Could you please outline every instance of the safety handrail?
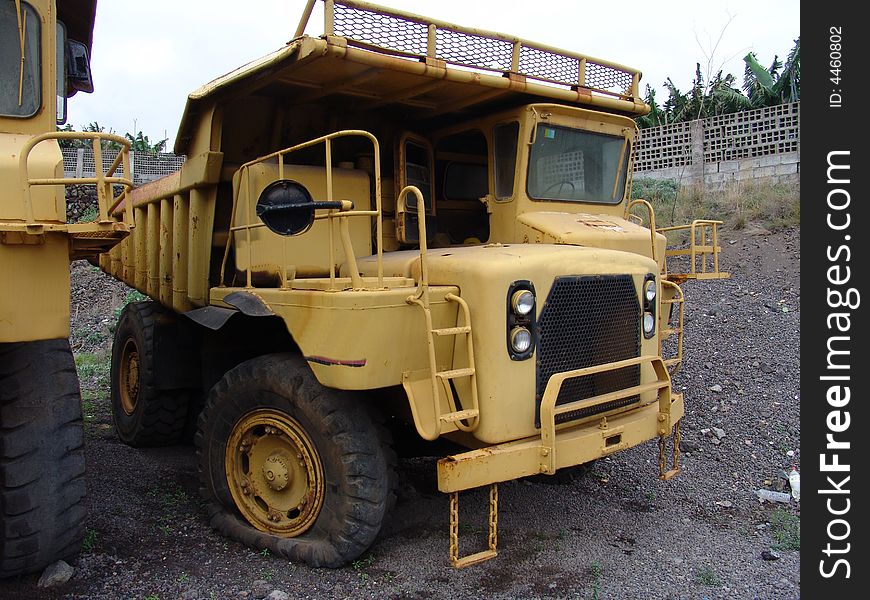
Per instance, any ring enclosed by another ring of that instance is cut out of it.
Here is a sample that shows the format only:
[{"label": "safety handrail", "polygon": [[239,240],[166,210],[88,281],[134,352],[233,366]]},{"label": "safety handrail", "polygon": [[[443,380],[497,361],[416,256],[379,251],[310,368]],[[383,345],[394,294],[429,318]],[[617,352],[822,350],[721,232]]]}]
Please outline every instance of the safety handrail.
[{"label": "safety handrail", "polygon": [[[682,364],[683,352],[684,322],[685,296],[679,285],[666,279],[661,279],[663,290],[666,288],[673,289],[673,297],[669,300],[662,300],[662,306],[667,305],[673,307],[674,304],[679,305],[676,327],[670,327],[670,318],[666,321],[667,327],[662,329],[662,339],[666,339],[673,333],[677,333],[677,348],[675,357],[665,360],[665,364],[672,376],[678,372]],[[660,355],[662,351],[660,347]]]},{"label": "safety handrail", "polygon": [[[706,257],[712,255],[713,262],[712,269],[709,273],[719,274],[719,253],[721,249],[718,243],[718,225],[722,225],[723,221],[704,219],[697,219],[689,224],[660,228],[658,232],[673,232],[690,230],[689,249],[670,249],[666,251],[666,258],[672,256],[690,256],[690,270],[689,275],[694,276],[698,275],[697,266],[697,258],[701,257],[701,274],[708,273]],[[710,230],[710,245],[707,244],[707,230]],[[700,242],[698,237],[700,232]]]},{"label": "safety handrail", "polygon": [[[541,441],[541,462],[542,472],[552,474],[556,469],[556,416],[576,410],[656,390],[658,398],[661,430],[670,427],[670,376],[662,358],[658,356],[642,356],[634,358],[553,374],[547,383],[540,405]],[[556,406],[560,390],[565,380],[645,364],[651,365],[656,375],[656,380],[648,383]]]},{"label": "safety handrail", "polygon": [[[98,214],[95,222],[102,224],[114,223],[109,217],[112,213],[128,195],[133,186],[133,181],[129,155],[130,143],[126,138],[112,134],[100,132],[59,132],[42,133],[32,137],[23,145],[19,159],[19,177],[22,190],[22,196],[25,219],[28,224],[36,224],[31,195],[31,186],[87,184],[95,185],[97,190]],[[28,160],[31,152],[40,142],[63,139],[82,140],[92,140],[95,165],[95,177],[33,178],[29,177]],[[103,173],[102,144],[103,140],[120,145],[119,153],[107,170]],[[125,207],[124,223],[133,226],[133,218],[129,203]],[[120,185],[125,188],[115,197],[112,189],[112,185]],[[114,176],[115,172],[123,162],[124,177]],[[111,197],[112,203],[108,204]]]},{"label": "safety handrail", "polygon": [[[239,189],[234,192],[230,226],[220,270],[220,285],[226,286],[225,274],[235,231],[245,231],[248,251],[248,267],[246,271],[246,287],[252,288],[252,257],[251,230],[266,226],[261,220],[253,221],[251,213],[250,167],[274,159],[278,161],[278,179],[284,179],[285,155],[321,144],[325,145],[325,159],[327,202],[333,202],[332,153],[332,139],[355,136],[366,138],[372,143],[374,156],[375,188],[375,210],[354,210],[351,203],[342,202],[342,208],[315,216],[315,220],[328,219],[329,245],[330,289],[334,289],[336,280],[335,265],[334,229],[333,220],[339,219],[339,234],[348,264],[352,286],[356,289],[362,288],[364,284],[359,274],[348,228],[348,217],[376,217],[377,275],[377,287],[383,289],[383,228],[381,190],[381,175],[379,142],[373,134],[363,130],[341,130],[265,155],[243,164],[240,168]],[[246,224],[235,225],[243,185],[245,185]],[[286,236],[282,244],[282,290],[287,288],[287,263]]]},{"label": "safety handrail", "polygon": [[[651,238],[651,247],[652,251],[651,258],[657,262],[656,251],[656,241],[655,237],[657,230],[656,226],[655,213],[653,206],[647,200],[641,199],[635,199],[630,202],[627,207],[627,212],[630,212],[634,206],[641,205],[645,206],[648,212],[650,236]],[[630,217],[635,215],[629,215]]]}]

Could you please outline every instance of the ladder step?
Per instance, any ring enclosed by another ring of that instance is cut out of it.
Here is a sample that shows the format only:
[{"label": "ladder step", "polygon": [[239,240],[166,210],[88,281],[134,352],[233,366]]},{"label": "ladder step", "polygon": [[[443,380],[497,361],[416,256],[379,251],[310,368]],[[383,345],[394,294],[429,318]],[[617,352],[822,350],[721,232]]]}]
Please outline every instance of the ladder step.
[{"label": "ladder step", "polygon": [[475,409],[464,410],[445,414],[440,416],[440,420],[446,423],[456,422],[462,420],[474,418],[479,415],[479,410]]},{"label": "ladder step", "polygon": [[475,368],[462,368],[452,370],[437,372],[436,371],[435,376],[443,380],[470,376],[475,373]]},{"label": "ladder step", "polygon": [[433,329],[432,332],[434,335],[443,336],[451,335],[466,334],[471,332],[471,326],[458,326],[460,327],[443,328],[437,329]]}]

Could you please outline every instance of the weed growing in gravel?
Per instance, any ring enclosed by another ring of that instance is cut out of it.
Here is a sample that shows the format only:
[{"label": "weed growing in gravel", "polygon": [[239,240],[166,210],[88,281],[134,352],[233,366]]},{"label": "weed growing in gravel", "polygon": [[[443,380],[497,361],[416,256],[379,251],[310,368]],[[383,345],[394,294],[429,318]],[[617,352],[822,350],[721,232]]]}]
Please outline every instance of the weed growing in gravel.
[{"label": "weed growing in gravel", "polygon": [[156,594],[150,594],[143,599],[145,600],[160,600],[159,596]]},{"label": "weed growing in gravel", "polygon": [[268,548],[263,548],[261,552],[260,551],[260,555],[264,557],[268,557],[270,556],[270,552]]},{"label": "weed growing in gravel", "polygon": [[117,323],[124,308],[132,302],[140,302],[148,300],[148,297],[137,290],[133,289],[128,292],[122,304],[113,311],[113,323]]},{"label": "weed growing in gravel", "polygon": [[775,542],[774,548],[780,550],[791,550],[796,551],[800,549],[800,518],[783,508],[776,508],[771,516],[772,536]]},{"label": "weed growing in gravel", "polygon": [[369,574],[364,571],[375,563],[375,558],[373,554],[368,554],[352,562],[353,569],[357,572],[361,580],[365,581],[369,579]]},{"label": "weed growing in gravel", "polygon": [[82,389],[82,396],[91,399],[107,395],[109,391],[110,379],[110,369],[111,357],[108,352],[86,353],[75,354],[75,363]]},{"label": "weed growing in gravel", "polygon": [[85,533],[85,536],[82,543],[82,547],[83,551],[88,552],[92,551],[95,546],[97,539],[98,535],[96,530],[88,528]]},{"label": "weed growing in gravel", "polygon": [[597,563],[593,563],[589,568],[589,574],[592,580],[592,600],[600,600],[600,580],[603,573],[602,567]]},{"label": "weed growing in gravel", "polygon": [[710,564],[705,564],[697,569],[695,574],[697,583],[707,586],[712,587],[719,586],[721,582],[716,572]]},{"label": "weed growing in gravel", "polygon": [[182,572],[177,579],[179,583],[184,584],[188,583],[190,579],[190,577],[186,572]]}]

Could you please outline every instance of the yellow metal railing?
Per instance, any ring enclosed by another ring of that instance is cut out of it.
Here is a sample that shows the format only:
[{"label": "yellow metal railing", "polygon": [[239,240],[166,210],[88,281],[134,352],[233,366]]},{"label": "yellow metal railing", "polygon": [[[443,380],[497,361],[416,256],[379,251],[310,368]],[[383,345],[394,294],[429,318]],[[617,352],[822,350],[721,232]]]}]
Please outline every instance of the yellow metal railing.
[{"label": "yellow metal railing", "polygon": [[[672,376],[680,369],[683,356],[684,319],[685,297],[679,285],[666,279],[662,279],[663,294],[668,289],[668,299],[663,299],[661,303],[663,313],[661,317],[666,326],[660,329],[661,341],[669,339],[673,334],[677,335],[675,356],[664,361]],[[671,311],[675,305],[679,308],[675,325],[671,326],[672,317]],[[668,316],[664,315],[666,305],[668,309]],[[660,354],[663,354],[660,347]]]},{"label": "yellow metal railing", "polygon": [[[718,225],[722,225],[722,221],[698,219],[689,224],[661,228],[657,231],[662,233],[675,232],[689,232],[688,248],[675,248],[666,250],[666,262],[668,257],[689,256],[689,269],[682,273],[669,274],[670,278],[679,280],[686,279],[716,279],[729,277],[728,273],[720,272],[719,263],[719,254],[721,250],[718,240]],[[667,261],[665,266],[667,275]]]},{"label": "yellow metal railing", "polygon": [[[642,356],[635,358],[553,374],[548,381],[540,404],[541,442],[541,473],[552,474],[556,472],[556,416],[596,406],[650,392],[656,392],[659,405],[659,435],[663,436],[670,431],[671,387],[670,376],[662,358],[658,356]],[[566,380],[646,364],[651,365],[657,377],[651,382],[559,405],[555,405],[561,388]],[[622,443],[615,443],[606,447],[607,452],[617,451],[625,447]]]},{"label": "yellow metal railing", "polygon": [[[28,224],[37,225],[34,215],[31,193],[31,186],[71,185],[76,184],[91,184],[97,187],[98,214],[95,222],[102,225],[116,223],[109,217],[126,197],[133,186],[129,152],[131,143],[126,139],[116,135],[99,132],[50,132],[34,136],[29,139],[22,148],[19,160],[19,174],[25,219]],[[40,142],[63,139],[82,140],[92,140],[95,166],[95,177],[33,178],[29,177],[28,160],[31,152]],[[103,172],[102,141],[112,142],[120,146],[119,153],[107,170]],[[132,228],[133,222],[132,210],[128,203],[125,207],[125,223]],[[112,185],[120,185],[124,188],[116,198],[113,192]],[[124,177],[115,176],[115,171],[123,164]]]},{"label": "yellow metal railing", "polygon": [[[246,269],[246,287],[252,288],[252,256],[251,229],[267,226],[258,218],[253,221],[249,169],[253,166],[276,158],[278,165],[278,179],[284,179],[285,157],[292,153],[321,144],[325,146],[326,202],[334,202],[333,186],[332,141],[337,138],[357,136],[367,139],[372,143],[374,155],[375,199],[376,210],[353,210],[351,202],[342,202],[342,208],[330,210],[324,214],[315,214],[315,220],[327,219],[329,239],[329,266],[330,289],[335,289],[336,282],[335,261],[335,230],[334,221],[338,221],[340,239],[346,258],[352,286],[356,289],[364,288],[364,283],[358,271],[355,253],[350,238],[348,219],[352,217],[376,217],[377,267],[377,288],[384,288],[383,267],[383,227],[381,193],[381,179],[379,142],[373,134],[362,130],[342,130],[263,156],[240,166],[239,189],[234,196],[230,226],[220,271],[221,286],[226,286],[225,272],[235,232],[245,231],[249,265]],[[284,237],[282,262],[280,275],[282,289],[289,289],[286,237]],[[245,223],[237,226],[236,221],[239,204],[243,197],[245,208]]]},{"label": "yellow metal railing", "polygon": [[[609,61],[571,52],[500,33],[461,26],[394,9],[356,0],[324,0],[324,35],[345,37],[353,45],[391,54],[437,60],[468,67],[516,74],[547,82],[576,87],[615,97],[639,99],[640,71]],[[311,16],[316,0],[308,0],[295,33],[296,38],[302,35]]]}]

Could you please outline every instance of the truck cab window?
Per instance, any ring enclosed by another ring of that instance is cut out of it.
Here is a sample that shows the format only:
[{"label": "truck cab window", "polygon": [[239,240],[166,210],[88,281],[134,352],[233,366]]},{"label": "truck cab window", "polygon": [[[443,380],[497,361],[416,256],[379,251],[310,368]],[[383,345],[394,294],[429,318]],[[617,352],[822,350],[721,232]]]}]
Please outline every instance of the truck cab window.
[{"label": "truck cab window", "polygon": [[12,0],[0,0],[0,116],[29,117],[35,114],[41,105],[40,42],[40,18],[34,9],[24,2],[20,2],[20,13]]},{"label": "truck cab window", "polygon": [[626,170],[629,162],[629,146],[625,137],[609,135],[539,123],[530,155],[528,173],[528,195],[535,200],[552,200],[612,204],[621,202],[625,189]]},{"label": "truck cab window", "polygon": [[450,244],[474,244],[486,241],[489,237],[489,216],[486,211],[486,206],[479,200],[489,193],[487,140],[480,130],[470,130],[443,138],[437,144],[435,149],[436,179],[436,195],[439,205],[439,231],[447,236]]}]

